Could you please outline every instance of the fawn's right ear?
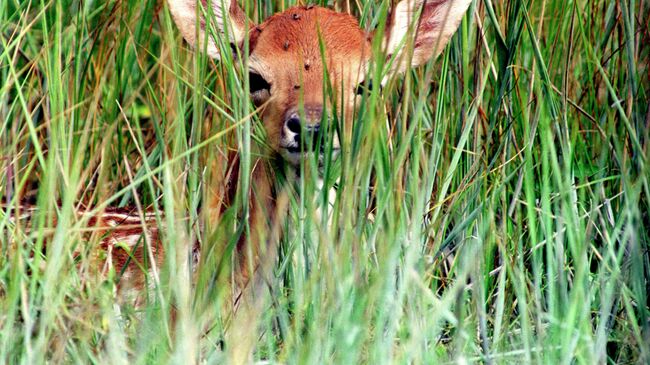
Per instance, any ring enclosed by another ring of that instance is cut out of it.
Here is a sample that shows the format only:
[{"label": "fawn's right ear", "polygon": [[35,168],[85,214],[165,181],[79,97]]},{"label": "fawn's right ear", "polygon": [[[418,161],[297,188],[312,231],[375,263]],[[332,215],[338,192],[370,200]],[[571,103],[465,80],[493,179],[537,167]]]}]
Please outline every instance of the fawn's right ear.
[{"label": "fawn's right ear", "polygon": [[[410,66],[418,66],[439,55],[456,31],[472,0],[402,0],[393,8],[386,33],[384,42],[388,54],[397,59],[396,70],[403,72]],[[406,63],[405,53],[411,46],[414,50],[410,65]]]},{"label": "fawn's right ear", "polygon": [[244,12],[238,5],[236,0],[168,0],[169,8],[175,22],[181,33],[188,43],[194,47],[202,50],[206,36],[207,19],[211,21],[213,31],[208,33],[207,42],[207,54],[216,59],[220,59],[219,48],[216,44],[214,36],[223,36],[227,33],[229,37],[228,41],[234,46],[239,46],[246,36],[248,27],[255,26],[249,20]]}]

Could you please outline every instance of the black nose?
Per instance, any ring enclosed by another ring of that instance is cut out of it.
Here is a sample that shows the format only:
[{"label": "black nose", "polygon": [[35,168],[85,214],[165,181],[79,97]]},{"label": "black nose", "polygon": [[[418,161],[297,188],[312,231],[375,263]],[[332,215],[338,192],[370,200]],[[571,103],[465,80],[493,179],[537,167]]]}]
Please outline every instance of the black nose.
[{"label": "black nose", "polygon": [[301,125],[299,116],[294,114],[286,121],[286,126],[288,130],[298,135],[301,133]]},{"label": "black nose", "polygon": [[[286,141],[294,144],[295,148],[299,149],[304,140],[312,148],[314,148],[319,137],[320,126],[323,113],[323,108],[319,105],[306,105],[303,110],[296,107],[288,110],[285,115],[284,122],[284,137]],[[304,114],[304,118],[300,117]]]},{"label": "black nose", "polygon": [[296,115],[292,115],[285,123],[287,130],[299,136],[302,132],[303,127],[306,132],[311,134],[316,133],[320,130],[320,122],[316,123],[304,124],[304,127],[300,120],[300,117]]}]

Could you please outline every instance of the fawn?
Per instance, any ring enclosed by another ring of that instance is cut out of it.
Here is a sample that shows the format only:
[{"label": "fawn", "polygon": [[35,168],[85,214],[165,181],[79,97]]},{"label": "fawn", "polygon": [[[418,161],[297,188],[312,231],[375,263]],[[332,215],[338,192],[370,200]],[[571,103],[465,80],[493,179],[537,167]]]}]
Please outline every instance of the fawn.
[{"label": "fawn", "polygon": [[[218,60],[221,56],[217,42],[226,40],[235,54],[248,51],[247,71],[251,99],[258,108],[272,151],[290,166],[298,166],[312,153],[317,161],[322,162],[327,152],[337,156],[342,142],[335,132],[328,152],[322,147],[316,152],[317,140],[324,130],[331,129],[331,111],[339,109],[345,136],[349,136],[353,115],[363,89],[371,86],[365,79],[372,56],[372,42],[378,35],[361,29],[356,18],[348,14],[313,5],[293,7],[270,17],[260,24],[252,22],[235,0],[168,0],[169,8],[178,29],[189,44]],[[387,59],[391,61],[389,73],[404,72],[410,67],[424,64],[442,51],[454,33],[472,1],[468,0],[403,0],[393,7],[380,40]],[[256,228],[251,234],[248,262],[239,271],[247,272],[246,266],[252,266],[253,271],[260,263],[260,250],[273,250],[266,239],[259,238],[271,228],[260,221],[260,209],[272,213],[274,220],[281,220],[282,214],[276,208],[276,198],[269,188],[262,188],[251,206],[251,227]],[[258,187],[271,185],[272,174],[263,171],[265,164],[261,163],[252,176]],[[324,94],[324,83],[329,83],[338,106],[332,108]],[[266,251],[264,261],[272,260],[273,254]]]},{"label": "fawn", "polygon": [[[393,7],[382,35],[362,30],[353,16],[316,6],[297,6],[272,16],[259,25],[252,22],[234,0],[168,0],[169,10],[181,34],[189,44],[218,60],[221,56],[218,41],[227,41],[236,55],[248,52],[247,70],[251,99],[257,108],[267,133],[268,142],[274,153],[290,167],[299,166],[308,155],[318,153],[317,160],[322,161],[324,149],[314,150],[314,139],[328,126],[333,108],[324,101],[324,70],[328,74],[344,129],[349,130],[361,88],[370,86],[364,84],[368,66],[372,59],[372,41],[378,39],[390,65],[389,73],[405,72],[409,67],[421,65],[441,53],[459,25],[472,0],[403,0]],[[112,266],[125,272],[118,286],[140,290],[144,284],[137,261],[145,259],[153,266],[161,264],[164,252],[158,238],[158,230],[153,215],[139,215],[132,211],[109,209],[97,216],[89,218],[89,225],[98,227],[103,234],[102,245],[108,253],[105,266]],[[251,179],[256,190],[250,192],[250,247],[239,246],[238,250],[242,283],[251,278],[260,265],[270,268],[275,260],[271,241],[278,235],[271,232],[282,218],[281,208],[273,188],[273,176],[266,163],[252,163]],[[336,156],[343,143],[335,133],[329,149],[331,156]],[[217,210],[224,197],[214,197],[205,208]],[[230,191],[237,188],[237,171],[230,178]],[[269,224],[265,216],[269,212],[275,222]],[[124,245],[132,248],[139,245],[136,250],[125,252]],[[198,258],[200,248],[195,246],[194,251]]]}]

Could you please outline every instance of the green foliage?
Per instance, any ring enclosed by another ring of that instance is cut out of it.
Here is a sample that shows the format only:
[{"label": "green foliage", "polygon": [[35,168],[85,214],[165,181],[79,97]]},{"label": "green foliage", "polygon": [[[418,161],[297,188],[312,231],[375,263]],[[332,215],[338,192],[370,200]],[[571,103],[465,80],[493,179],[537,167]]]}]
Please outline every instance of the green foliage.
[{"label": "green foliage", "polygon": [[[349,140],[337,161],[327,160],[321,171],[326,187],[337,186],[333,205],[312,178],[319,173],[313,162],[301,167],[303,179],[289,185],[289,216],[285,223],[270,298],[259,306],[257,326],[234,318],[227,304],[229,264],[238,236],[250,228],[240,218],[245,215],[251,165],[265,136],[247,95],[245,57],[232,57],[226,44],[223,61],[213,62],[183,43],[163,1],[6,1],[0,3],[0,189],[3,201],[0,219],[0,362],[33,364],[42,362],[103,363],[226,362],[232,350],[245,345],[228,339],[232,328],[241,327],[252,333],[255,360],[271,363],[581,363],[650,363],[650,161],[648,1],[476,0],[451,43],[438,59],[363,94]],[[98,211],[107,206],[142,206],[160,213],[158,223],[167,227],[162,240],[168,253],[157,277],[151,277],[146,303],[138,307],[115,298],[114,290],[121,273],[93,266],[99,237],[87,237],[88,221],[76,217],[80,202]],[[227,168],[227,155],[236,147],[242,162],[240,193],[217,227],[206,227],[202,207]],[[389,1],[347,3],[366,29],[385,26]],[[294,3],[246,2],[245,10],[259,20]],[[386,62],[376,41],[369,75],[378,85]],[[192,275],[187,264],[194,240],[203,247],[201,263]],[[36,208],[28,224],[16,218],[27,200]]]}]

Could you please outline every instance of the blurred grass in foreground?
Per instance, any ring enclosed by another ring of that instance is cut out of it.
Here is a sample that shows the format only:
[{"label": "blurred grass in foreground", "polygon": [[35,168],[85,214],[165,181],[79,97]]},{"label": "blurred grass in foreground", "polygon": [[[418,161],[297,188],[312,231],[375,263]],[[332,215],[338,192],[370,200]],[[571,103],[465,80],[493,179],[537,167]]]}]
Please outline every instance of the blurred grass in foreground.
[{"label": "blurred grass in foreground", "polygon": [[[436,60],[365,94],[350,140],[339,161],[324,168],[338,187],[331,224],[309,213],[328,203],[308,177],[294,186],[270,301],[260,313],[260,328],[249,327],[255,341],[255,359],[278,363],[581,363],[650,363],[650,188],[649,3],[645,1],[476,0],[447,51]],[[0,214],[0,363],[82,362],[99,363],[224,362],[227,349],[239,346],[226,340],[228,328],[249,324],[232,322],[224,280],[215,268],[239,228],[235,206],[212,232],[197,230],[202,204],[225,172],[228,152],[237,146],[245,161],[264,138],[231,57],[216,63],[191,51],[181,40],[163,1],[7,1],[0,3],[0,192],[7,205]],[[163,212],[169,227],[162,242],[170,253],[146,305],[137,311],[128,303],[115,306],[114,285],[120,272],[98,277],[91,255],[99,237],[89,237],[73,214],[78,201],[88,205],[142,205]],[[387,3],[350,3],[366,29],[385,23]],[[6,215],[22,200],[31,200],[38,209],[29,229]],[[204,253],[194,281],[187,271],[188,242],[200,240]],[[259,20],[294,3],[257,2],[254,18]],[[169,306],[178,307],[176,322],[169,318]],[[381,70],[381,59],[370,72],[377,78]]]}]

